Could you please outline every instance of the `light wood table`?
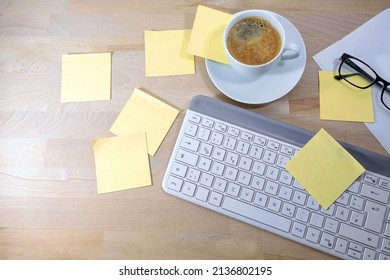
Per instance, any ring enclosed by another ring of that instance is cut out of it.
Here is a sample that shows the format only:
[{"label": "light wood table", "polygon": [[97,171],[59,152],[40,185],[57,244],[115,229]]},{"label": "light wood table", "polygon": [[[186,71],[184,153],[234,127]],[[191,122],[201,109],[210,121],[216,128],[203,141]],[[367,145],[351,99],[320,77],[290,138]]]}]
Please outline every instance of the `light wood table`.
[{"label": "light wood table", "polygon": [[[1,1],[0,6],[0,259],[332,259],[333,257],[224,216],[180,200],[164,193],[161,187],[162,178],[187,107],[192,97],[198,94],[204,94],[313,131],[324,128],[337,139],[386,155],[384,150],[363,123],[324,121],[319,120],[318,67],[311,57],[346,35],[389,6],[389,0],[368,0],[224,1],[202,1],[203,5],[231,13],[254,8],[271,10],[289,19],[301,33],[307,47],[307,63],[302,79],[288,95],[274,102],[258,106],[248,106],[236,103],[220,93],[209,78],[202,58],[196,58],[196,75],[190,75],[152,78],[145,78],[143,31],[151,30],[191,29],[199,1],[165,1],[41,0]],[[142,88],[183,109],[156,155],[150,158],[153,186],[101,195],[97,194],[94,160],[91,143],[93,139],[110,136],[109,129],[135,88]],[[60,103],[61,61],[62,53],[113,52],[112,101]]]}]

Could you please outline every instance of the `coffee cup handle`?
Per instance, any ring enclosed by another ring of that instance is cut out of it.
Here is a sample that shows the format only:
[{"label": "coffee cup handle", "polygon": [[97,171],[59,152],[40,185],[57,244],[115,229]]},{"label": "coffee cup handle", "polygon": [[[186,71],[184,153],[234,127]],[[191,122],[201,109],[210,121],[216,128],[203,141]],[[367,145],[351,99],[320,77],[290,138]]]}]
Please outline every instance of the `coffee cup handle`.
[{"label": "coffee cup handle", "polygon": [[293,43],[286,43],[285,45],[281,59],[284,60],[297,58],[299,56],[300,52],[300,48],[297,44]]}]

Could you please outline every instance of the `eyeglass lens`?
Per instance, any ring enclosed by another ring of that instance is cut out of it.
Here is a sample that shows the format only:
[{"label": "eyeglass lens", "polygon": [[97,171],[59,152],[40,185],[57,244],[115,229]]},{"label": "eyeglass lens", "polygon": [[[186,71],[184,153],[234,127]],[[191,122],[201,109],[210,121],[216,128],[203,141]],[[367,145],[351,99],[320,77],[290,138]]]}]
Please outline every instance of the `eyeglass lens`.
[{"label": "eyeglass lens", "polygon": [[361,88],[365,88],[371,86],[376,77],[375,72],[366,64],[360,61],[353,58],[346,58],[341,65],[339,70],[340,74],[345,80],[354,85]]},{"label": "eyeglass lens", "polygon": [[[367,88],[371,86],[374,82],[377,76],[375,72],[365,63],[353,58],[346,58],[340,66],[339,73],[341,77],[351,84],[359,88]],[[388,86],[386,91],[386,88],[382,89],[381,96],[381,100],[384,105],[390,110],[390,86]]]}]

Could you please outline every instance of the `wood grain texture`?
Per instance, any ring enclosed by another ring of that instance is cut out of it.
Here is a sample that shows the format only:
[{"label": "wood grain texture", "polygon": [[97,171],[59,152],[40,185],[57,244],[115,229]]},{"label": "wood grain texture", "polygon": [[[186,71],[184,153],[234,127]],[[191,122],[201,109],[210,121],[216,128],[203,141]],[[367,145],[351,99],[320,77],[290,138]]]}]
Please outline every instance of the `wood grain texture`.
[{"label": "wood grain texture", "polygon": [[[251,226],[166,195],[161,188],[162,178],[187,107],[192,97],[198,94],[204,94],[287,122],[314,131],[324,128],[337,139],[386,155],[385,151],[363,124],[319,120],[318,67],[312,59],[313,55],[340,39],[389,6],[389,0],[367,0],[237,1],[183,1],[67,0],[0,1],[0,259],[334,259],[332,257]],[[222,95],[210,81],[202,58],[196,58],[196,75],[145,78],[143,31],[150,30],[191,29],[197,6],[201,4],[230,13],[255,8],[272,10],[289,19],[301,32],[307,48],[307,63],[302,79],[288,95],[272,103],[256,106],[238,104]],[[93,139],[112,135],[108,130],[135,88],[141,88],[158,96],[182,110],[155,157],[150,158],[153,186],[97,196],[95,169],[91,143]],[[112,100],[60,104],[61,70],[61,55],[68,53],[103,52],[113,52],[112,71]]]}]

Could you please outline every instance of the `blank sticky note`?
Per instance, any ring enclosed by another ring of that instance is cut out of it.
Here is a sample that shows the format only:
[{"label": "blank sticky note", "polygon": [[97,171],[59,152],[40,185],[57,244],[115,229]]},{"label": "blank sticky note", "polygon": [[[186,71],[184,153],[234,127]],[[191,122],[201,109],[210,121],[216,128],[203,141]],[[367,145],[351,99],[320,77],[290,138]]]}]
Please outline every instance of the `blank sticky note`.
[{"label": "blank sticky note", "polygon": [[291,174],[307,191],[323,208],[327,209],[364,171],[364,168],[330,135],[323,129],[321,129],[290,161],[286,163],[285,167]]},{"label": "blank sticky note", "polygon": [[225,27],[233,17],[233,15],[220,11],[199,5],[197,11],[194,22],[188,48],[188,52],[197,56],[228,64],[223,45],[223,39]]},{"label": "blank sticky note", "polygon": [[195,73],[194,55],[187,53],[187,49],[190,36],[192,30],[169,30],[167,31],[144,31],[145,49],[145,71],[146,77],[159,76],[182,75]]},{"label": "blank sticky note", "polygon": [[173,123],[179,112],[177,109],[154,97],[138,89],[135,89],[132,95],[122,110],[112,126],[110,131],[118,136],[141,132],[146,132],[148,149],[148,153],[153,156],[158,149]]},{"label": "blank sticky note", "polygon": [[111,99],[111,53],[94,53],[92,54],[72,54],[62,55],[62,70],[61,93],[61,102],[79,102],[84,101],[107,100]]},{"label": "blank sticky note", "polygon": [[371,88],[365,89],[360,89],[351,85],[345,81],[341,80],[339,81],[334,78],[334,72],[326,71],[320,71],[319,74],[320,100],[320,118],[324,120],[356,121],[359,122],[374,122],[374,115]]},{"label": "blank sticky note", "polygon": [[93,140],[93,147],[95,162],[97,185],[98,192],[99,194],[146,186],[152,185],[151,178],[145,133],[137,133],[132,135],[122,136],[117,136]]}]

